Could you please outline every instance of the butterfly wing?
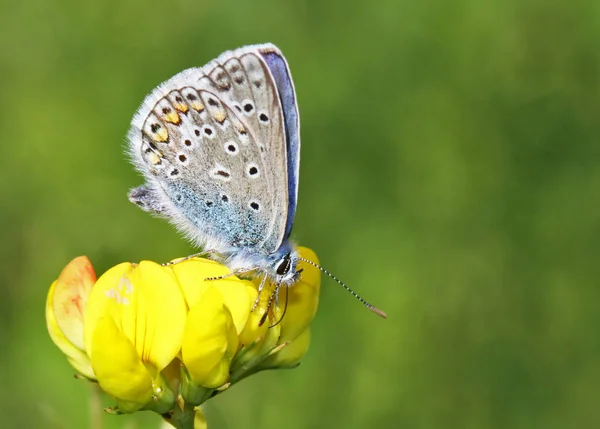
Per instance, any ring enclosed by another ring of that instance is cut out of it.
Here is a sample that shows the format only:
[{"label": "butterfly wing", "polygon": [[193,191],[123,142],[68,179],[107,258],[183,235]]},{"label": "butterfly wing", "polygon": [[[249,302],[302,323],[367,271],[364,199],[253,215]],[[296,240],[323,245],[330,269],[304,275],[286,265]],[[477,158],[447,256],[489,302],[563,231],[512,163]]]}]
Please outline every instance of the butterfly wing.
[{"label": "butterfly wing", "polygon": [[300,151],[299,116],[294,86],[287,62],[278,50],[272,50],[266,49],[261,51],[261,54],[268,65],[278,90],[284,118],[287,161],[288,199],[288,211],[284,236],[284,240],[288,240],[294,221],[298,195]]},{"label": "butterfly wing", "polygon": [[[296,165],[291,181],[288,167],[286,125],[286,111],[275,76],[281,75],[281,64],[287,69],[282,54],[272,44],[247,47],[223,54],[202,68],[189,69],[164,82],[148,96],[134,117],[129,135],[130,151],[135,164],[147,180],[147,184],[130,192],[130,199],[149,211],[161,214],[201,246],[226,253],[240,247],[268,254],[275,252],[287,237],[294,217],[297,186],[297,153],[293,161]],[[264,54],[281,58],[273,74]],[[295,186],[293,199],[290,195],[290,182]],[[297,113],[294,100],[295,121],[297,125]]]}]

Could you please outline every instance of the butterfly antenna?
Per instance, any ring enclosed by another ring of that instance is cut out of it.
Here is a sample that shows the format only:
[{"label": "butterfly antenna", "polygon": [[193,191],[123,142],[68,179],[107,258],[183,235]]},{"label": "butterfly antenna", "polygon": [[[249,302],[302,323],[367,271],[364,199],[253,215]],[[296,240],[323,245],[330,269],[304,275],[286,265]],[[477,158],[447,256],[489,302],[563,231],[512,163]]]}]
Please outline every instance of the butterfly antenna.
[{"label": "butterfly antenna", "polygon": [[343,287],[349,293],[366,307],[373,312],[382,318],[387,319],[386,313],[380,309],[369,303],[354,291],[350,288],[342,281],[319,265],[307,259],[300,257],[300,260],[309,264],[315,267],[327,275]]}]

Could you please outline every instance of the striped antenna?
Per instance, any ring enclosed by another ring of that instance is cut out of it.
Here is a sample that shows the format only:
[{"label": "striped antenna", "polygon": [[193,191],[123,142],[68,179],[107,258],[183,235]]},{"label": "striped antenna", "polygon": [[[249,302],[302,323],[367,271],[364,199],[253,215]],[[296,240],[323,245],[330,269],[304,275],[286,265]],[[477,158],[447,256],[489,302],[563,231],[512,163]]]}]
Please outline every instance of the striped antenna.
[{"label": "striped antenna", "polygon": [[307,259],[300,257],[300,260],[309,264],[315,267],[327,275],[339,284],[355,298],[370,310],[382,318],[387,319],[386,313],[373,305],[369,303],[350,288],[343,282],[335,276],[323,268],[319,265]]}]

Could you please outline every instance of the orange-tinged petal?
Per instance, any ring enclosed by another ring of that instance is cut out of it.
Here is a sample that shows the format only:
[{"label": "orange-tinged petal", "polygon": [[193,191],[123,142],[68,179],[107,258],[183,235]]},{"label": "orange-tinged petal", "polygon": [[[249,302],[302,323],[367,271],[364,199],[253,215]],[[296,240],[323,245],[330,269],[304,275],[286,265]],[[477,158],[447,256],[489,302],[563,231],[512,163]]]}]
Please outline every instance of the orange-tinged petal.
[{"label": "orange-tinged petal", "polygon": [[83,256],[74,259],[65,267],[57,279],[51,286],[48,293],[46,304],[46,315],[47,327],[52,340],[67,356],[68,360],[77,371],[84,376],[91,379],[95,378],[90,361],[84,350],[83,331],[83,316],[86,306],[86,302],[96,279],[92,265],[87,257]]},{"label": "orange-tinged petal", "polygon": [[83,350],[81,350],[72,344],[60,329],[52,311],[53,305],[52,306],[56,281],[51,286],[48,295],[46,306],[46,316],[47,326],[50,336],[53,341],[66,356],[69,362],[75,369],[79,373],[85,377],[91,379],[95,379],[90,360]]},{"label": "orange-tinged petal", "polygon": [[52,309],[58,327],[69,341],[80,350],[84,350],[83,337],[83,322],[84,314],[88,297],[96,280],[96,276],[91,263],[88,258],[83,255],[72,260],[63,270],[55,282],[52,303]]},{"label": "orange-tinged petal", "polygon": [[237,333],[230,313],[224,302],[222,294],[214,287],[210,287],[204,292],[196,305],[190,309],[188,316],[182,348],[182,359],[194,384],[209,388],[215,388],[225,384],[229,375],[229,367],[238,345]]}]

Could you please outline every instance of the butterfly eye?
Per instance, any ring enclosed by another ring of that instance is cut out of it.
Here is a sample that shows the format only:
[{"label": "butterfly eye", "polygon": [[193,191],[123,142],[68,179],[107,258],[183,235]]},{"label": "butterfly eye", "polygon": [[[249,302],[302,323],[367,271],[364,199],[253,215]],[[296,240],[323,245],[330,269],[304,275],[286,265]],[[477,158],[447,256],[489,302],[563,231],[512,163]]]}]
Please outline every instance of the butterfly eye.
[{"label": "butterfly eye", "polygon": [[288,273],[290,269],[291,265],[291,258],[289,253],[288,253],[279,264],[275,272],[279,275],[284,275]]}]

